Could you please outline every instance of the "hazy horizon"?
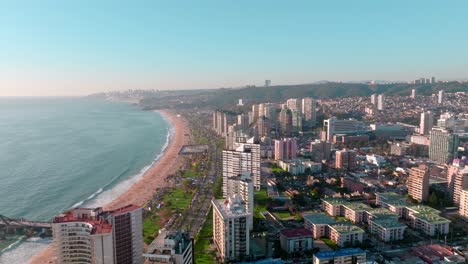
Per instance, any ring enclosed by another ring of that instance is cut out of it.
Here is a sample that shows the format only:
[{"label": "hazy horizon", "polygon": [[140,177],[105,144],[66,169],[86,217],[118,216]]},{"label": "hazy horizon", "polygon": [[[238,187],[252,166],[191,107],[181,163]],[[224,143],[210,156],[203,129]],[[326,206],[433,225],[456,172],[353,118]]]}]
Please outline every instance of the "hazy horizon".
[{"label": "hazy horizon", "polygon": [[229,2],[211,0],[183,3],[148,1],[133,3],[106,1],[63,2],[53,0],[24,3],[0,3],[0,96],[81,96],[99,92],[133,89],[205,89],[239,87],[247,85],[263,85],[265,79],[272,79],[272,85],[280,85],[311,83],[322,80],[335,81],[358,81],[371,80],[408,81],[423,77],[447,80],[467,79],[468,53],[466,46],[468,42],[468,19],[464,11],[468,8],[467,1],[402,1],[381,2],[366,0],[357,2],[341,1],[314,2],[310,1],[276,2],[261,0],[253,2],[244,0]]}]

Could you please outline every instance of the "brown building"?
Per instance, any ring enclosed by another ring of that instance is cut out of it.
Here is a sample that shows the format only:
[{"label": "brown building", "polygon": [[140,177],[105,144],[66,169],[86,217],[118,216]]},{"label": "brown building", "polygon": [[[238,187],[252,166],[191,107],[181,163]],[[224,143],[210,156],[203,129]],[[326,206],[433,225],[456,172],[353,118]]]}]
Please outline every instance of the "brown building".
[{"label": "brown building", "polygon": [[408,179],[408,194],[410,195],[419,202],[426,201],[429,195],[429,179],[430,175],[429,172],[429,167],[423,164],[418,167],[411,168]]},{"label": "brown building", "polygon": [[356,166],[356,154],[354,151],[343,149],[344,150],[336,151],[336,156],[335,167],[338,169],[349,170],[353,170]]}]

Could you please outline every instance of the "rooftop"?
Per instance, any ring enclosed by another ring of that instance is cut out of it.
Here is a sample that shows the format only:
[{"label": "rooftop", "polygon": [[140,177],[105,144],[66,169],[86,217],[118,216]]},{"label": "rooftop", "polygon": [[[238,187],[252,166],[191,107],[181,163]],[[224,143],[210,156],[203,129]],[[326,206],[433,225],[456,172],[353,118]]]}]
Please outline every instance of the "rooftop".
[{"label": "rooftop", "polygon": [[92,228],[91,234],[101,234],[108,233],[112,232],[112,225],[106,220],[100,216],[94,214],[100,212],[101,208],[92,209],[90,208],[75,208],[57,216],[53,220],[54,223],[80,222],[91,224]]},{"label": "rooftop", "polygon": [[398,214],[394,213],[387,209],[382,207],[378,207],[380,208],[369,208],[371,209],[367,210],[367,213],[373,216],[386,215],[393,215],[398,216]]},{"label": "rooftop", "polygon": [[331,224],[330,227],[331,228],[341,234],[356,233],[364,233],[364,230],[356,226],[347,224],[339,223],[335,224]]},{"label": "rooftop", "polygon": [[340,257],[344,256],[361,254],[365,254],[365,251],[361,250],[363,249],[355,248],[344,248],[346,249],[342,249],[335,251],[325,251],[314,254],[315,257],[319,259],[328,259]]},{"label": "rooftop", "polygon": [[209,148],[209,146],[207,145],[183,145],[179,152],[179,155],[188,155],[195,154],[204,153],[208,152]]},{"label": "rooftop", "polygon": [[370,209],[371,208],[367,205],[363,203],[357,202],[352,202],[344,204],[344,206],[352,210],[366,210],[366,211]]},{"label": "rooftop", "polygon": [[371,221],[380,226],[384,228],[393,228],[402,227],[406,227],[406,225],[402,223],[401,223],[394,217],[385,218],[383,217],[380,217],[376,218],[371,220]]},{"label": "rooftop", "polygon": [[221,199],[213,200],[212,203],[215,208],[221,213],[224,219],[231,218],[246,217],[250,215],[246,209],[245,204],[245,202],[238,196],[234,196],[227,199]]},{"label": "rooftop", "polygon": [[312,232],[304,228],[299,228],[295,229],[285,229],[281,231],[281,235],[282,235],[288,238],[305,237],[312,237]]},{"label": "rooftop", "polygon": [[191,240],[188,234],[179,230],[168,230],[162,229],[157,237],[153,241],[148,248],[148,252],[153,252],[156,250],[174,250],[175,254],[179,254],[183,252],[191,242]]},{"label": "rooftop", "polygon": [[428,222],[432,224],[443,223],[448,223],[452,222],[450,220],[440,216],[436,214],[430,213],[416,213],[418,214],[414,214],[414,216],[424,221]]},{"label": "rooftop", "polygon": [[421,214],[440,214],[440,211],[428,206],[424,205],[409,205],[411,206],[407,206],[408,209],[414,212]]},{"label": "rooftop", "polygon": [[303,216],[305,220],[314,224],[331,224],[336,222],[334,219],[323,213],[318,213],[320,214],[311,214],[303,215]]},{"label": "rooftop", "polygon": [[322,198],[322,201],[335,205],[344,204],[344,203],[348,203],[348,201],[344,200],[346,199],[335,197],[330,197],[326,198]]},{"label": "rooftop", "polygon": [[140,209],[141,209],[141,207],[134,205],[130,204],[123,207],[113,210],[107,212],[112,215],[117,215],[126,213]]}]

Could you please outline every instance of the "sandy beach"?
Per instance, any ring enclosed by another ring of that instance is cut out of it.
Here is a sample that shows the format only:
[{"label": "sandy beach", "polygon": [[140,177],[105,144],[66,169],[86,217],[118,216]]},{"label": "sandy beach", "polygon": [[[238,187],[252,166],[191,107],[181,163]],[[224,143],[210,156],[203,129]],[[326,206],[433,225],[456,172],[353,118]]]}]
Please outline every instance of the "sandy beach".
[{"label": "sandy beach", "polygon": [[[185,120],[166,110],[160,110],[159,112],[173,124],[174,134],[171,142],[165,151],[164,155],[146,172],[142,178],[133,185],[124,193],[103,207],[106,209],[115,209],[130,204],[142,206],[151,198],[156,188],[164,186],[166,177],[176,172],[182,164],[182,159],[178,157],[178,152],[183,145],[188,143],[185,134],[189,133]],[[33,264],[56,263],[55,256],[55,249],[53,244],[41,253],[33,257],[28,263]]]}]

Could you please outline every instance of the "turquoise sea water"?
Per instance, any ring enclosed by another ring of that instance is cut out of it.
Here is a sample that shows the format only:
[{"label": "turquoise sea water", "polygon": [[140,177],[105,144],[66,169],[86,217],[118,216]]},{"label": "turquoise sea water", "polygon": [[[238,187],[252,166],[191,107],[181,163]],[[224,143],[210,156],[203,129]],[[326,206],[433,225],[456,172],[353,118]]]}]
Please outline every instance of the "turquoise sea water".
[{"label": "turquoise sea water", "polygon": [[[97,206],[105,204],[129,188],[158,157],[167,144],[170,133],[169,123],[158,113],[141,111],[135,106],[129,104],[79,98],[0,98],[0,214],[17,218],[22,217],[34,220],[49,220],[55,215],[74,206]],[[23,261],[29,257],[20,249],[29,243],[22,243],[19,247],[5,251],[0,256],[0,263],[6,263],[6,259],[12,254],[16,257],[24,255]],[[45,241],[37,241],[36,248]]]}]

